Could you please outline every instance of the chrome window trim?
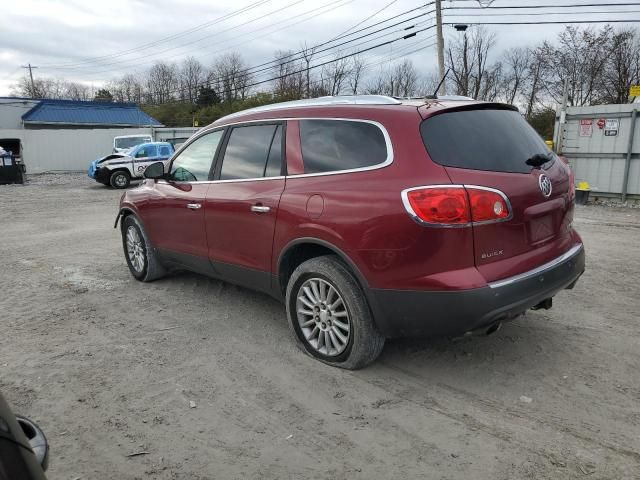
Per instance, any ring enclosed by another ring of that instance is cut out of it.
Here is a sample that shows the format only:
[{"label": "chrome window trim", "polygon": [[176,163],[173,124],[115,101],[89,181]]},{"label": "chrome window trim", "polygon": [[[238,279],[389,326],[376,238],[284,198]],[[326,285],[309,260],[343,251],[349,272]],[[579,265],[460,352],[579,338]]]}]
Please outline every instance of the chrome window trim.
[{"label": "chrome window trim", "polygon": [[402,103],[399,99],[384,95],[341,95],[336,96],[325,96],[316,98],[288,101],[256,107],[242,111],[229,114],[219,120],[231,119],[241,115],[258,113],[269,112],[293,108],[304,108],[324,106],[329,106],[344,105],[348,106],[353,105],[401,105]]},{"label": "chrome window trim", "polygon": [[[462,228],[472,226],[479,226],[486,225],[508,221],[513,219],[513,209],[511,203],[506,195],[500,190],[484,186],[465,184],[446,184],[442,185],[429,185],[413,187],[402,190],[401,195],[402,202],[405,209],[413,220],[420,225],[435,228]],[[420,218],[413,209],[408,199],[408,193],[415,190],[432,189],[437,188],[457,188],[472,189],[488,191],[499,194],[505,202],[509,211],[509,215],[504,218],[493,220],[473,222],[469,222],[462,224],[443,224],[427,222]]]},{"label": "chrome window trim", "polygon": [[[372,120],[365,119],[337,118],[333,117],[329,118],[321,118],[313,117],[311,118],[302,117],[289,120],[306,120],[345,121],[371,124],[377,127],[383,135],[387,152],[387,156],[383,162],[371,166],[340,170],[334,170],[326,172],[307,173],[287,175],[287,179],[292,179],[333,175],[353,173],[369,171],[384,168],[393,163],[394,159],[394,152],[390,137],[385,127],[379,122]],[[302,160],[304,166],[304,156],[302,153]]]},{"label": "chrome window trim", "polygon": [[583,244],[577,244],[562,255],[536,268],[520,274],[501,280],[489,283],[488,286],[493,289],[504,287],[543,273],[569,260],[579,254],[584,249]]},{"label": "chrome window trim", "polygon": [[[181,146],[179,150],[175,152],[174,158],[194,141],[206,134],[232,126],[256,123],[284,122],[289,121],[312,120],[348,121],[373,124],[380,129],[384,137],[387,150],[387,156],[384,162],[371,166],[352,169],[340,170],[326,172],[294,174],[290,175],[273,177],[263,177],[244,179],[212,180],[185,182],[178,182],[176,183],[209,184],[239,182],[271,180],[285,178],[289,180],[293,179],[311,177],[352,173],[374,170],[387,167],[393,163],[394,159],[394,152],[390,137],[385,127],[380,123],[374,120],[330,117],[289,117],[285,118],[273,118],[241,121],[206,127],[201,130]],[[170,161],[170,166],[174,159],[173,156]]]}]

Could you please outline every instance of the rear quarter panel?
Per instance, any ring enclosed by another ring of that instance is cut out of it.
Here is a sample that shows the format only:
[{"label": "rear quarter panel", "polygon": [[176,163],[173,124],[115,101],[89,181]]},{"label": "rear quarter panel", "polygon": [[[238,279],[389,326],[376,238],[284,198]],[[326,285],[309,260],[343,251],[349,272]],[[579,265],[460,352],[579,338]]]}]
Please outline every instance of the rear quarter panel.
[{"label": "rear quarter panel", "polygon": [[[340,118],[357,118],[377,121],[385,127],[391,140],[394,158],[390,165],[378,169],[360,172],[310,176],[291,175],[287,177],[285,190],[281,199],[274,240],[273,271],[277,272],[277,262],[286,246],[300,238],[316,238],[337,247],[351,259],[371,288],[434,290],[477,287],[485,284],[474,267],[472,229],[426,228],[414,222],[403,207],[400,192],[406,188],[428,184],[450,184],[446,171],[428,159],[419,132],[421,118],[415,107],[400,109],[361,109],[352,112],[345,108],[339,111]],[[294,170],[301,164],[298,129],[288,127],[287,142],[287,164]],[[324,110],[299,116],[306,118],[336,118],[338,113]],[[318,215],[318,203],[323,207]]]}]

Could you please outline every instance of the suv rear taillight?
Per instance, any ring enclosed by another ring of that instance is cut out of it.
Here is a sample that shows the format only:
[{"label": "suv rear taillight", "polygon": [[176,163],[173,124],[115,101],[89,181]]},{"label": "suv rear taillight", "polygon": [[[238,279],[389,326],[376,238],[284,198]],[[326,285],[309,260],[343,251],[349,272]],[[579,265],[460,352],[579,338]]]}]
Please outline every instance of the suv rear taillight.
[{"label": "suv rear taillight", "polygon": [[402,192],[402,199],[406,210],[417,222],[428,225],[448,227],[478,225],[509,220],[512,216],[511,206],[504,192],[486,187],[469,185],[437,185],[410,188]]}]

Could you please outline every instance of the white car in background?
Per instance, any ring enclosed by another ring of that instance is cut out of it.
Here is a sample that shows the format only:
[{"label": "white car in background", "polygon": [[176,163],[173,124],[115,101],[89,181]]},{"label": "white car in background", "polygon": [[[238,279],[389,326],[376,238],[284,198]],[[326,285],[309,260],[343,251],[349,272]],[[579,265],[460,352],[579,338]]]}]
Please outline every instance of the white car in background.
[{"label": "white car in background", "polygon": [[152,135],[126,135],[124,136],[118,136],[114,137],[113,144],[113,153],[124,153],[140,144],[153,142]]}]

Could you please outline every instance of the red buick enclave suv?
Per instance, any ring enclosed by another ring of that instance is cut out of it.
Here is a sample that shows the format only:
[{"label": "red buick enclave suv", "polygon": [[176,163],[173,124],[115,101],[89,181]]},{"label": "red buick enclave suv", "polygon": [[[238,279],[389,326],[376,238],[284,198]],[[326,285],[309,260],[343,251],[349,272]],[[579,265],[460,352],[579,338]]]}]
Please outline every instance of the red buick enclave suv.
[{"label": "red buick enclave suv", "polygon": [[323,97],[262,107],[230,115],[199,131],[174,154],[167,172],[161,162],[147,168],[144,184],[123,194],[119,215],[126,260],[133,276],[142,281],[153,281],[172,269],[187,269],[267,293],[285,302],[289,324],[300,345],[309,354],[332,365],[353,369],[371,363],[380,353],[387,337],[455,335],[481,329],[491,330],[531,308],[550,308],[553,295],[574,285],[584,270],[585,256],[580,236],[573,230],[574,182],[569,167],[553,154],[513,106],[455,98],[404,100],[381,96]]}]

